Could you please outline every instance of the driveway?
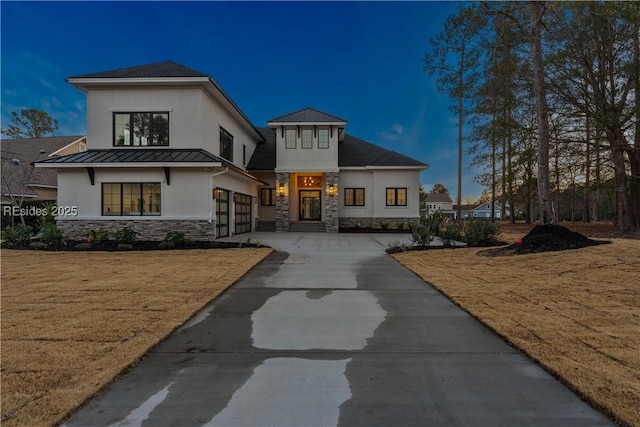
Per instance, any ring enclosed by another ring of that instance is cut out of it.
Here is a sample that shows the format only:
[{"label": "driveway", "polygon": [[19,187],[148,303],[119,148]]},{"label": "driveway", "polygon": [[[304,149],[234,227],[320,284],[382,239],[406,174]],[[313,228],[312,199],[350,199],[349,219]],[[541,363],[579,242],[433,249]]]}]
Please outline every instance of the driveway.
[{"label": "driveway", "polygon": [[147,356],[139,364],[71,418],[65,426],[411,426],[607,426],[613,424],[544,371],[383,252],[387,243],[407,235],[259,233],[261,240],[277,250]]}]

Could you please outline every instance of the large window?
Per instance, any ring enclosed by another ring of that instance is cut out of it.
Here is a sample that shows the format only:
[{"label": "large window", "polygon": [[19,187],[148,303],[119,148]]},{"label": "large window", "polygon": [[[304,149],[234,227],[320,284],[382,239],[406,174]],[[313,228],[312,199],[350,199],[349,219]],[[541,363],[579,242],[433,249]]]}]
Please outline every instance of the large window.
[{"label": "large window", "polygon": [[290,149],[295,149],[296,147],[296,138],[297,138],[295,129],[287,129],[285,132],[285,148]]},{"label": "large window", "polygon": [[114,119],[113,146],[169,146],[169,113],[165,112],[137,112],[135,113],[114,113]]},{"label": "large window", "polygon": [[386,206],[407,206],[407,188],[386,188]]},{"label": "large window", "polygon": [[309,149],[313,148],[313,133],[312,129],[303,129],[302,132],[301,148],[305,149]]},{"label": "large window", "polygon": [[232,162],[233,162],[233,136],[228,132],[224,128],[220,127],[220,156]]},{"label": "large window", "polygon": [[105,216],[127,216],[160,215],[161,211],[161,183],[102,183],[102,214]]},{"label": "large window", "polygon": [[235,234],[245,233],[251,231],[251,219],[252,197],[250,196],[238,193],[234,193],[235,219]]},{"label": "large window", "polygon": [[261,191],[260,204],[263,206],[275,206],[276,204],[276,197],[275,188],[262,188]]},{"label": "large window", "polygon": [[365,188],[345,188],[344,197],[344,206],[365,206]]},{"label": "large window", "polygon": [[319,129],[318,132],[318,148],[321,149],[328,149],[329,147],[329,130],[327,129]]}]

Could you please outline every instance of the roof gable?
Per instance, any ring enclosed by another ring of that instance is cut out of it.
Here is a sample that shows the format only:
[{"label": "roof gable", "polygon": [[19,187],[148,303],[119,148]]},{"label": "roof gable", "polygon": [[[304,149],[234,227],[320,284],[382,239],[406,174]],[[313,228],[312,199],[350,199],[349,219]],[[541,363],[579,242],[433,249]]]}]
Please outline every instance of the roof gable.
[{"label": "roof gable", "polygon": [[346,123],[346,120],[337,117],[311,108],[306,108],[295,112],[269,120],[268,123],[334,123],[339,122]]},{"label": "roof gable", "polygon": [[452,203],[452,199],[448,193],[433,193],[431,192],[427,194],[426,199],[428,202],[443,203]]},{"label": "roof gable", "polygon": [[70,77],[70,79],[91,78],[138,78],[183,77],[209,77],[208,75],[171,61],[162,62],[122,68]]}]

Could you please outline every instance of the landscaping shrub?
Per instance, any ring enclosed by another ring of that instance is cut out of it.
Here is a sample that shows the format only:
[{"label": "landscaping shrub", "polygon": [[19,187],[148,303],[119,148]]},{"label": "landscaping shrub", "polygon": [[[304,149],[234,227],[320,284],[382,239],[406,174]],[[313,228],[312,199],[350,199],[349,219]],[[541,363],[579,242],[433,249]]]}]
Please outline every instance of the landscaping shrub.
[{"label": "landscaping shrub", "polygon": [[463,227],[460,222],[446,219],[444,222],[440,237],[442,240],[443,246],[451,246],[453,241],[463,241]]},{"label": "landscaping shrub", "polygon": [[129,227],[125,227],[121,230],[115,232],[114,236],[117,243],[121,244],[132,245],[136,243],[139,233]]},{"label": "landscaping shrub", "polygon": [[62,231],[59,229],[55,223],[46,223],[41,227],[40,234],[40,241],[47,245],[57,246],[61,246],[66,244]]},{"label": "landscaping shrub", "polygon": [[6,228],[2,230],[1,237],[3,241],[3,246],[9,247],[13,247],[22,245],[28,243],[30,239],[32,231],[32,227],[19,224],[21,225]]},{"label": "landscaping shrub", "polygon": [[429,227],[422,223],[422,220],[419,224],[415,225],[411,228],[411,240],[414,246],[428,246],[433,239],[433,235],[430,230]]},{"label": "landscaping shrub", "polygon": [[464,223],[464,239],[468,246],[483,246],[495,243],[499,234],[498,226],[493,222],[485,220],[471,220]]},{"label": "landscaping shrub", "polygon": [[100,243],[109,240],[112,235],[110,231],[106,229],[101,229],[95,230],[91,229],[86,235],[88,243]]},{"label": "landscaping shrub", "polygon": [[185,240],[184,233],[177,232],[173,231],[169,231],[166,235],[160,245],[161,247],[170,249],[176,247],[185,245]]},{"label": "landscaping shrub", "polygon": [[91,243],[86,242],[82,242],[75,245],[75,249],[80,250],[87,250],[91,249],[92,245]]}]

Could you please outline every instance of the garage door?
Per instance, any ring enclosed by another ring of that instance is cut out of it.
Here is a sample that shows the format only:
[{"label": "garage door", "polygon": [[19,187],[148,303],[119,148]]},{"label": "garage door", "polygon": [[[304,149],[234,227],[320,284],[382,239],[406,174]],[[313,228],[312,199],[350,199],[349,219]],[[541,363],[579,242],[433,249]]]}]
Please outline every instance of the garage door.
[{"label": "garage door", "polygon": [[250,196],[238,193],[235,193],[234,196],[235,218],[235,234],[245,233],[251,231],[251,221],[252,197]]}]

